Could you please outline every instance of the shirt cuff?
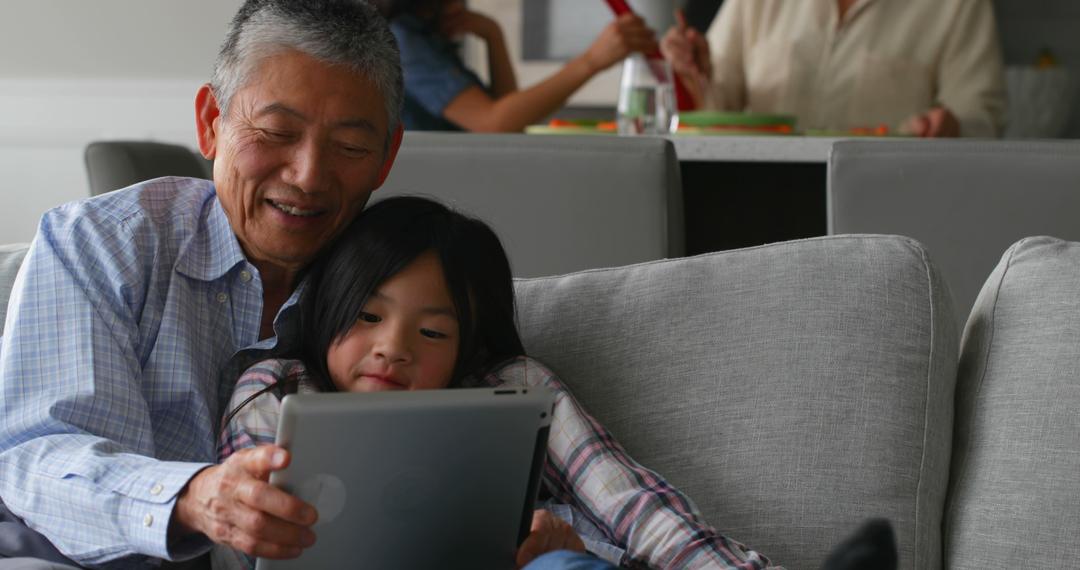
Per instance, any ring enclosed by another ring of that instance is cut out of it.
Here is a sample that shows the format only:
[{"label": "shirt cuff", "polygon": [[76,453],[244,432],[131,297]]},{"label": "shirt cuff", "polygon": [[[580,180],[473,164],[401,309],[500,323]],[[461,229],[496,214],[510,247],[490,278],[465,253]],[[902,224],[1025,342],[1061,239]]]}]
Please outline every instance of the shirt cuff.
[{"label": "shirt cuff", "polygon": [[212,543],[202,535],[181,539],[171,546],[168,541],[169,526],[178,496],[194,475],[212,464],[176,462],[157,462],[139,472],[125,491],[126,498],[122,502],[118,515],[120,519],[118,526],[127,532],[126,540],[133,550],[155,557],[171,560],[183,560],[197,556],[208,550]]}]

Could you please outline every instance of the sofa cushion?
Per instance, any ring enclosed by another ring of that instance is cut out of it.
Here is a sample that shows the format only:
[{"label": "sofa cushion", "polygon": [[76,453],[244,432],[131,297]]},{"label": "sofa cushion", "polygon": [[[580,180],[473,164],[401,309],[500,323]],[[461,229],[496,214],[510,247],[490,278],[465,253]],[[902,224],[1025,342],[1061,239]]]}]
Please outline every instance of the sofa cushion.
[{"label": "sofa cushion", "polygon": [[886,236],[836,236],[553,277],[517,281],[520,326],[528,352],[558,372],[591,413],[607,426],[637,460],[661,473],[695,500],[709,522],[725,533],[790,568],[819,568],[828,550],[867,517],[886,516],[896,527],[902,568],[939,568],[941,557],[941,517],[948,474],[958,338],[947,293],[921,247],[906,238]]},{"label": "sofa cushion", "polygon": [[947,564],[955,569],[1012,568],[1076,568],[1080,555],[1080,384],[1080,244],[1039,236],[1017,242],[1005,254],[980,293],[965,330],[957,388],[956,441],[945,536]]},{"label": "sofa cushion", "polygon": [[0,336],[3,335],[4,324],[6,316],[8,299],[19,268],[28,248],[28,244],[13,244],[9,245],[0,245]]}]

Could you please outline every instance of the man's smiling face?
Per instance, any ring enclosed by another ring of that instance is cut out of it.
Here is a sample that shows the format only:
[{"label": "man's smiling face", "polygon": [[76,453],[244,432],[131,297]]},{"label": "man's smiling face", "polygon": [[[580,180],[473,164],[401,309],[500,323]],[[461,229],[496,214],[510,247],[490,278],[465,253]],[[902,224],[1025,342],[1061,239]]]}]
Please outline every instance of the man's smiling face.
[{"label": "man's smiling face", "polygon": [[261,269],[273,267],[293,273],[311,261],[316,254],[359,213],[388,172],[397,145],[388,144],[386,106],[383,94],[364,76],[341,66],[327,64],[298,51],[285,51],[265,58],[253,71],[251,79],[234,94],[227,113],[215,115],[216,103],[211,93],[200,93],[199,116],[200,146],[214,160],[214,178],[218,196],[246,256]]}]

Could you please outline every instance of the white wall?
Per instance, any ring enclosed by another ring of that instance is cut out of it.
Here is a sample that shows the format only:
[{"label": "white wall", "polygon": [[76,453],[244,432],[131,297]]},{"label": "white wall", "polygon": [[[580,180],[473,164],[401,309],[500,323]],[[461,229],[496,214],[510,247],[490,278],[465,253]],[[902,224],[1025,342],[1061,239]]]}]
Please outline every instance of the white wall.
[{"label": "white wall", "polygon": [[196,88],[207,79],[228,22],[240,4],[240,0],[35,0],[27,2],[5,2],[0,14],[0,134],[0,243],[31,240],[40,215],[50,207],[89,195],[81,152],[88,142],[105,139],[150,139],[194,145],[193,99]]},{"label": "white wall", "polygon": [[[522,4],[529,0],[468,0],[470,7],[493,17],[502,25],[520,85],[527,86],[537,83],[558,71],[562,66],[563,62],[521,62]],[[574,31],[582,32],[594,28],[598,30],[612,17],[610,10],[601,0],[555,0],[552,15],[554,25],[564,25],[575,16],[600,21],[574,26]],[[594,77],[570,98],[569,105],[580,106],[615,106],[622,66],[616,65]],[[630,4],[658,30],[666,30],[670,20],[666,15],[673,13],[674,0],[630,0]],[[480,42],[467,37],[465,61],[486,80],[486,50]],[[582,3],[580,14],[572,14],[566,10],[570,3]]]},{"label": "white wall", "polygon": [[1006,65],[1033,65],[1041,49],[1049,49],[1056,57],[1061,65],[1069,70],[1072,75],[1074,103],[1069,124],[1063,136],[1069,138],[1080,138],[1080,32],[1080,3],[1075,0],[994,0]]}]

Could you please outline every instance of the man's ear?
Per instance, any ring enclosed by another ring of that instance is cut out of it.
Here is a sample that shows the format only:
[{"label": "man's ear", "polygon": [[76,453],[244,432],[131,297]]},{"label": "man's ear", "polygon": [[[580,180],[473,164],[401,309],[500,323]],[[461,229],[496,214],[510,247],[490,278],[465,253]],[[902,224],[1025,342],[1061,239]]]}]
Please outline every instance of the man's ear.
[{"label": "man's ear", "polygon": [[202,85],[197,92],[195,102],[197,135],[199,150],[204,157],[210,160],[214,159],[216,155],[217,131],[217,120],[221,114],[216,97],[209,83]]},{"label": "man's ear", "polygon": [[399,150],[402,143],[404,128],[400,123],[393,136],[387,152],[385,161],[381,169],[377,183],[375,187],[376,189],[382,186],[390,172]]}]

